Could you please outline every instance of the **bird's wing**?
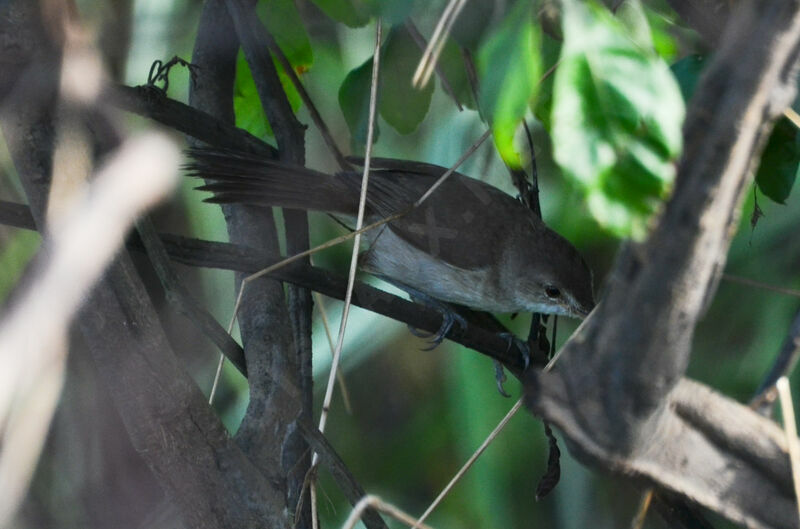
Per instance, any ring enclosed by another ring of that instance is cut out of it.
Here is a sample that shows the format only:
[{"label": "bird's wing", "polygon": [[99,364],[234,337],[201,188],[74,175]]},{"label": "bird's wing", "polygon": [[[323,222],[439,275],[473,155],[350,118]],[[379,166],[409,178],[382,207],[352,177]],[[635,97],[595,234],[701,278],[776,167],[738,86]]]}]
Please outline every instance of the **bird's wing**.
[{"label": "bird's wing", "polygon": [[[457,268],[475,270],[497,263],[501,257],[509,232],[516,227],[508,225],[512,219],[525,218],[510,214],[518,208],[527,211],[516,199],[492,186],[459,173],[454,173],[421,205],[389,225],[390,229],[401,238],[418,249],[432,255]],[[408,165],[404,161],[377,159],[368,187],[368,204],[373,211],[384,217],[406,209],[425,193],[447,169],[435,165],[413,162]],[[360,175],[350,173],[343,175],[349,186],[360,186]]]}]

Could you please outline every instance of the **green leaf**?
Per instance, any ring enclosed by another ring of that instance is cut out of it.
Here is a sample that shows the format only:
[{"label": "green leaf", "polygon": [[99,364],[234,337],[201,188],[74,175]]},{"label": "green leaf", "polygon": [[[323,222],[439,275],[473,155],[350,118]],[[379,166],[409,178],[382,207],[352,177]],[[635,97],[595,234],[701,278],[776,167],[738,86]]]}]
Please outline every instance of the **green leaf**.
[{"label": "green leaf", "polygon": [[[555,76],[551,72],[541,83],[538,88],[537,96],[534,102],[533,109],[534,114],[548,132],[552,134],[552,123],[551,118],[552,114],[553,92]],[[542,33],[541,58],[545,73],[556,67],[560,57],[562,43],[546,33]]]},{"label": "green leaf", "polygon": [[800,136],[797,129],[787,118],[783,117],[776,124],[761,157],[760,165],[756,174],[756,182],[760,190],[768,197],[777,203],[784,204],[790,193],[800,168]]},{"label": "green leaf", "polygon": [[552,131],[555,159],[567,177],[578,183],[586,195],[590,211],[600,224],[619,236],[644,236],[648,218],[670,189],[675,171],[673,162],[681,150],[681,126],[685,110],[678,86],[669,69],[653,50],[651,45],[645,46],[633,40],[622,24],[598,4],[569,0],[564,3],[563,21],[565,38],[560,63],[555,75],[553,100]]},{"label": "green leaf", "polygon": [[429,82],[426,87],[419,89],[412,87],[411,80],[422,53],[405,27],[401,25],[392,29],[382,48],[380,75],[380,90],[379,107],[380,115],[401,134],[408,134],[414,131],[427,113],[431,100],[434,84]]},{"label": "green leaf", "polygon": [[476,105],[462,55],[457,44],[449,38],[443,49],[439,59],[439,65],[453,92],[458,102],[467,108],[476,109]]},{"label": "green leaf", "polygon": [[[273,136],[273,132],[265,114],[248,64],[241,49],[237,58],[237,68],[234,89],[234,110],[236,118],[236,126],[245,130],[262,139]],[[297,111],[302,101],[294,86],[279,64],[273,60],[279,78],[293,111]]]},{"label": "green leaf", "polygon": [[619,6],[616,12],[616,16],[627,31],[628,35],[637,45],[643,49],[648,49],[653,47],[653,39],[651,30],[647,16],[641,3],[637,0],[624,0]]},{"label": "green leaf", "polygon": [[679,54],[679,47],[673,34],[680,30],[675,21],[662,14],[645,7],[645,11],[652,33],[653,45],[658,55],[668,63],[672,63]]},{"label": "green leaf", "polygon": [[[369,115],[369,107],[370,89],[373,61],[371,57],[362,64],[348,73],[339,90],[338,96],[339,104],[351,133],[351,139],[354,144],[366,144]],[[377,124],[373,140],[377,141],[378,133]]]},{"label": "green leaf", "polygon": [[480,47],[477,60],[480,79],[480,107],[491,123],[494,139],[501,157],[512,167],[520,167],[521,163],[513,145],[514,134],[525,114],[529,101],[533,98],[540,73],[539,47],[540,37],[537,25],[533,24],[533,18],[528,1],[520,1],[509,14]]},{"label": "green leaf", "polygon": [[[381,57],[378,110],[382,118],[401,134],[408,134],[414,131],[427,114],[433,91],[433,83],[420,90],[412,87],[411,80],[422,53],[405,27],[401,25],[392,29],[381,49]],[[357,145],[363,145],[366,141],[369,111],[369,98],[373,61],[371,57],[361,65],[349,72],[339,90],[339,103],[351,133],[352,141]],[[374,140],[377,141],[377,131]]]},{"label": "green leaf", "polygon": [[313,54],[308,35],[296,6],[294,0],[259,0],[256,11],[259,17],[265,25],[292,66],[298,69],[307,69],[313,64]]},{"label": "green leaf", "polygon": [[398,25],[404,21],[411,13],[414,6],[415,0],[361,0],[372,15],[381,17],[384,23],[388,25]]},{"label": "green leaf", "polygon": [[350,27],[356,28],[366,25],[370,19],[370,15],[368,11],[360,0],[312,0],[327,16]]},{"label": "green leaf", "polygon": [[451,32],[451,36],[459,45],[472,51],[475,51],[483,38],[486,31],[490,29],[496,15],[495,10],[498,4],[494,2],[482,0],[473,0],[466,2],[455,22]]}]

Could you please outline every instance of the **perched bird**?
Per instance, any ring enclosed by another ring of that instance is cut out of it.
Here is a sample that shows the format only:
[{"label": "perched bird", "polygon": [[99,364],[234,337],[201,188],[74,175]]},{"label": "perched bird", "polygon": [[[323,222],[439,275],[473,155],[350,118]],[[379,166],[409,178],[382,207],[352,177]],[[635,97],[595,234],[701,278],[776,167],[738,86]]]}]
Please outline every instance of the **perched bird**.
[{"label": "perched bird", "polygon": [[[490,185],[456,172],[451,175],[426,201],[403,216],[365,234],[369,245],[360,262],[363,270],[392,282],[415,297],[459,304],[478,310],[493,312],[517,312],[528,311],[584,318],[594,307],[591,272],[577,250],[565,239],[546,226],[542,220],[515,198]],[[209,183],[198,188],[214,193],[208,202],[273,206],[327,212],[337,217],[357,216],[361,173],[344,171],[332,175],[240,152],[207,148],[190,149],[189,175],[205,178]],[[373,158],[366,200],[366,218],[369,223],[409,209],[447,169],[438,166],[419,162]]]}]

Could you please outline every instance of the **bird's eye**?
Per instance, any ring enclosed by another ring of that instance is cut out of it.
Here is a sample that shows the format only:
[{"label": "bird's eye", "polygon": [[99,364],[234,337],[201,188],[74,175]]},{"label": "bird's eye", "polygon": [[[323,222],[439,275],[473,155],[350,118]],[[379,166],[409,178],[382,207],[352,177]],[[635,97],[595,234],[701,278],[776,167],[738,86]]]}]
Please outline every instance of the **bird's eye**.
[{"label": "bird's eye", "polygon": [[547,286],[545,289],[545,293],[548,297],[552,299],[556,299],[560,297],[561,294],[559,289],[553,286]]}]

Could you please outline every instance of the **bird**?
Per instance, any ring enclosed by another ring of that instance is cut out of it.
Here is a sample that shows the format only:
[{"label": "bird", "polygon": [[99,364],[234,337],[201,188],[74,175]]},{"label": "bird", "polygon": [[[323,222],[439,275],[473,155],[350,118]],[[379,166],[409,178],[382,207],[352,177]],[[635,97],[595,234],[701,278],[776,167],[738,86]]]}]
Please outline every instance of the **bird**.
[{"label": "bird", "polygon": [[[591,271],[577,249],[563,237],[551,229],[533,212],[514,197],[480,180],[454,171],[421,205],[411,207],[448,169],[423,162],[372,157],[366,197],[365,219],[369,223],[400,213],[404,215],[364,234],[367,244],[359,259],[361,269],[398,286],[415,298],[436,306],[440,303],[462,305],[475,310],[497,313],[533,312],[585,318],[595,306]],[[234,203],[326,212],[339,219],[351,219],[357,216],[362,173],[355,170],[344,170],[331,174],[245,152],[201,146],[188,150],[187,174],[207,181],[197,188],[212,194],[204,201],[221,204]]]}]

